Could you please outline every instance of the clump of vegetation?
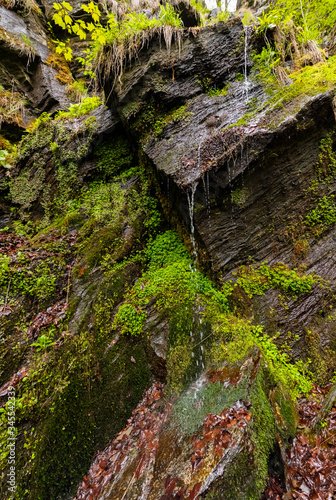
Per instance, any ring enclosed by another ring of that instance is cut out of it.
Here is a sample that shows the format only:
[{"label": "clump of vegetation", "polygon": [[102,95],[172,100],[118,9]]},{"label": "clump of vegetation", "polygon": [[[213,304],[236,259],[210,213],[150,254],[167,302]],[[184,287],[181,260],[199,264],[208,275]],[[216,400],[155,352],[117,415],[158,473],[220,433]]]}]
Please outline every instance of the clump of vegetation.
[{"label": "clump of vegetation", "polygon": [[321,231],[328,227],[336,222],[336,210],[335,197],[333,194],[328,196],[324,196],[318,203],[316,207],[308,213],[305,219],[305,224],[310,227],[315,227]]},{"label": "clump of vegetation", "polygon": [[[125,14],[119,22],[114,13],[108,14],[106,26],[100,24],[101,13],[97,5],[91,2],[87,5],[83,4],[80,7],[92,17],[89,23],[82,20],[75,21],[71,16],[72,6],[63,0],[62,4],[55,2],[54,7],[56,11],[53,17],[54,22],[65,30],[85,40],[89,33],[92,40],[91,48],[86,50],[84,58],[78,58],[80,63],[86,68],[84,73],[94,77],[92,69],[96,69],[101,73],[106,73],[106,77],[112,72],[116,77],[122,75],[125,62],[133,58],[144,44],[145,40],[149,40],[155,35],[163,35],[168,51],[174,35],[180,40],[179,30],[182,26],[182,21],[169,3],[164,6],[161,5],[159,17],[150,19],[142,12],[132,12]],[[72,49],[63,42],[56,41],[56,53],[63,54],[66,60],[72,60]]]},{"label": "clump of vegetation", "polygon": [[334,150],[334,141],[335,139],[334,134],[330,133],[320,142],[320,153],[318,161],[316,167],[318,179],[320,181],[329,182],[327,181],[331,180],[336,172],[336,153]]},{"label": "clump of vegetation", "polygon": [[18,92],[14,92],[4,89],[0,84],[0,128],[2,123],[7,123],[16,125],[20,127],[24,127],[23,121],[25,106],[26,102]]},{"label": "clump of vegetation", "polygon": [[43,302],[55,294],[56,280],[59,272],[57,262],[41,262],[32,267],[30,261],[24,254],[19,252],[15,263],[11,262],[11,258],[5,254],[0,257],[0,290],[4,301],[12,296],[16,297],[19,295],[32,298],[36,297],[39,301]]},{"label": "clump of vegetation", "polygon": [[59,111],[54,119],[60,119],[64,120],[77,118],[85,115],[89,113],[97,108],[103,104],[101,98],[97,96],[88,97],[83,98],[79,103],[75,104],[71,104],[68,109],[68,111]]},{"label": "clump of vegetation", "polygon": [[[140,316],[146,315],[146,306],[153,301],[158,310],[166,313],[171,312],[180,307],[190,307],[197,299],[205,304],[210,303],[215,303],[224,311],[228,310],[227,293],[216,290],[210,281],[192,267],[192,261],[176,234],[171,231],[168,231],[156,239],[149,247],[148,251],[149,263],[148,270],[130,292],[126,298],[126,302],[133,307],[126,309],[130,312],[129,319],[125,313],[125,305],[119,309],[114,320],[115,327],[123,325],[123,332],[132,335],[134,322],[135,312]],[[135,329],[137,334],[141,333],[139,329]]]},{"label": "clump of vegetation", "polygon": [[22,36],[18,38],[10,33],[9,33],[4,29],[0,26],[0,39],[4,44],[20,53],[21,55],[25,55],[27,58],[27,62],[28,66],[35,59],[36,53],[33,44],[30,39],[26,36]]},{"label": "clump of vegetation", "polygon": [[159,135],[162,131],[165,126],[172,122],[177,122],[181,120],[186,118],[192,114],[187,112],[186,113],[187,105],[177,108],[169,113],[164,115],[165,116],[161,118],[157,120],[156,120],[153,126],[153,131],[154,135]]},{"label": "clump of vegetation", "polygon": [[[55,43],[49,41],[48,44],[49,51],[50,51],[46,64],[52,67],[57,70],[56,78],[61,84],[70,86],[74,84],[77,89],[78,85],[77,82],[74,82],[72,74],[68,64],[63,54],[57,53],[56,50]],[[77,101],[77,99],[74,100]]]},{"label": "clump of vegetation", "polygon": [[0,166],[4,167],[5,168],[11,168],[11,164],[7,162],[9,161],[8,160],[9,152],[6,150],[0,150]]},{"label": "clump of vegetation", "polygon": [[270,288],[276,288],[282,290],[293,298],[302,293],[307,293],[311,292],[314,285],[320,282],[320,278],[313,274],[306,275],[296,270],[291,270],[284,264],[280,263],[270,267],[266,262],[257,267],[249,266],[243,266],[239,268],[237,281],[237,285],[241,287],[250,298],[254,295],[262,295]]},{"label": "clump of vegetation", "polygon": [[227,84],[223,86],[225,87],[220,88],[215,85],[213,85],[210,78],[201,78],[197,77],[196,79],[199,84],[200,84],[202,88],[204,93],[205,93],[211,97],[226,96],[229,88],[231,84]]},{"label": "clump of vegetation", "polygon": [[96,149],[95,154],[98,158],[97,168],[102,174],[106,178],[112,177],[122,171],[130,168],[134,160],[134,156],[131,150],[128,141],[122,136],[112,137],[111,141],[107,141],[102,144]]},{"label": "clump of vegetation", "polygon": [[67,95],[71,101],[77,102],[77,103],[82,101],[86,96],[87,98],[87,87],[85,82],[81,80],[78,80],[74,82],[69,84],[67,92]]},{"label": "clump of vegetation", "polygon": [[266,15],[274,22],[286,24],[289,20],[293,20],[295,24],[301,28],[299,36],[299,42],[303,42],[309,40],[314,40],[321,41],[325,32],[330,32],[336,22],[336,15],[333,2],[332,0],[328,0],[322,4],[317,0],[277,0]]}]

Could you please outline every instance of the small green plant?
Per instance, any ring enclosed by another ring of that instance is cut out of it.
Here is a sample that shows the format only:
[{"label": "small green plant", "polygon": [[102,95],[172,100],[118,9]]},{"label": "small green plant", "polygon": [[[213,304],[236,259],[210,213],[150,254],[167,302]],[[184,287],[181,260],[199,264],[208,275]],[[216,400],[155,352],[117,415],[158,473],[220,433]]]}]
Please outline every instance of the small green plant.
[{"label": "small green plant", "polygon": [[97,96],[91,97],[85,97],[80,103],[76,104],[71,104],[68,109],[68,111],[59,111],[54,119],[71,119],[80,117],[89,113],[98,107],[103,104],[101,98]]},{"label": "small green plant", "polygon": [[18,252],[15,264],[11,264],[11,258],[6,255],[0,256],[0,289],[3,294],[21,294],[30,297],[35,297],[42,301],[45,300],[54,294],[56,283],[56,275],[52,270],[52,263],[42,262],[37,265],[33,270],[29,267],[30,263],[23,253]]},{"label": "small green plant", "polygon": [[44,351],[44,352],[54,345],[56,345],[56,342],[53,342],[53,341],[50,336],[51,335],[44,334],[40,336],[39,336],[36,342],[32,343],[31,346],[36,348],[37,352]]},{"label": "small green plant", "polygon": [[328,196],[324,196],[318,203],[316,207],[308,213],[304,221],[307,226],[314,227],[318,227],[322,230],[336,222],[336,210],[335,197],[333,194]]},{"label": "small green plant", "polygon": [[32,49],[34,49],[34,45],[32,41],[30,39],[28,35],[21,34],[21,36],[22,42]]},{"label": "small green plant", "polygon": [[204,304],[214,304],[223,312],[229,310],[228,299],[233,288],[229,287],[218,290],[214,287],[209,279],[193,268],[192,261],[184,246],[177,235],[173,231],[168,231],[158,237],[148,246],[147,255],[149,259],[148,269],[130,291],[126,298],[126,303],[120,306],[114,321],[114,326],[120,328],[122,333],[130,333],[134,332],[138,335],[147,315],[146,307],[150,302],[154,304],[156,309],[163,314],[172,313],[180,308],[190,308],[198,299]]},{"label": "small green plant", "polygon": [[78,102],[82,101],[86,96],[87,98],[87,87],[85,82],[80,80],[78,80],[70,84],[69,84],[67,92],[68,97],[73,101]]},{"label": "small green plant", "polygon": [[275,81],[274,73],[274,69],[280,64],[281,58],[279,53],[268,44],[267,43],[267,47],[263,47],[261,53],[253,55],[254,63],[255,61],[254,71],[257,75],[258,79],[267,84]]},{"label": "small green plant", "polygon": [[102,144],[96,149],[95,154],[98,157],[97,170],[103,174],[105,178],[110,177],[118,173],[131,167],[133,160],[133,154],[131,150],[129,142],[122,136],[112,137],[111,141],[107,141]]},{"label": "small green plant", "polygon": [[258,347],[260,348],[268,363],[269,367],[275,378],[278,381],[284,386],[289,388],[294,399],[300,395],[306,395],[312,390],[312,384],[311,375],[306,366],[301,360],[294,364],[291,361],[289,355],[285,352],[281,352],[268,336],[263,333],[263,326],[252,326],[252,335]]},{"label": "small green plant", "polygon": [[210,11],[209,9],[204,8],[203,4],[202,3],[197,1],[198,0],[190,0],[190,4],[195,10],[198,16],[200,25],[203,26],[207,24]]},{"label": "small green plant", "polygon": [[278,17],[275,13],[270,13],[263,11],[261,16],[257,17],[258,24],[256,28],[256,32],[265,34],[265,32],[269,29],[275,28],[275,27],[277,23]]},{"label": "small green plant", "polygon": [[[85,68],[84,74],[94,77],[93,65],[97,59],[100,67],[105,60],[106,55],[104,51],[107,46],[112,52],[109,57],[111,58],[106,67],[109,71],[113,68],[117,74],[122,74],[124,61],[127,57],[131,59],[139,50],[139,39],[148,34],[149,38],[154,33],[162,33],[169,51],[173,31],[182,27],[182,22],[178,15],[169,3],[160,6],[159,18],[150,19],[142,12],[128,12],[119,22],[113,13],[108,14],[106,26],[100,24],[101,13],[97,5],[92,2],[88,4],[82,4],[81,8],[92,18],[87,22],[74,19],[71,14],[72,6],[67,2],[63,1],[62,3],[53,3],[55,11],[52,21],[70,34],[78,36],[81,40],[85,40],[89,34],[92,41],[91,48],[84,50],[84,56],[77,59]],[[72,50],[67,43],[56,41],[56,52],[65,56],[66,60],[72,60]]]},{"label": "small green plant", "polygon": [[153,131],[155,135],[159,135],[162,131],[164,127],[170,123],[179,121],[190,116],[191,113],[186,113],[187,106],[182,106],[178,108],[177,108],[168,114],[167,114],[163,117],[155,121],[155,122],[153,126]]},{"label": "small green plant", "polygon": [[7,161],[9,154],[7,150],[0,150],[0,166],[1,166],[5,168],[11,168],[11,166]]},{"label": "small green plant", "polygon": [[124,334],[128,334],[133,336],[137,336],[142,334],[146,318],[146,314],[137,307],[137,308],[131,304],[125,303],[119,307],[118,311],[114,319],[113,324],[114,328],[120,328],[120,333],[124,335]]}]

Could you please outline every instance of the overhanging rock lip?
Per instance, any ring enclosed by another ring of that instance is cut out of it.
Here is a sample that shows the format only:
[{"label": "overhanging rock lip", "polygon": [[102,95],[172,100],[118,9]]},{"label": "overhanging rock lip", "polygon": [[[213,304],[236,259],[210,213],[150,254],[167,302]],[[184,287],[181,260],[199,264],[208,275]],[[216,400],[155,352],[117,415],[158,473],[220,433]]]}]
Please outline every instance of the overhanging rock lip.
[{"label": "overhanging rock lip", "polygon": [[[278,141],[287,134],[290,141],[290,134],[295,132],[300,122],[313,120],[315,124],[318,117],[315,113],[318,106],[319,111],[323,107],[330,107],[330,112],[332,112],[332,104],[335,93],[333,89],[328,91],[312,96],[307,99],[301,99],[301,107],[293,114],[282,119],[280,119],[277,126],[271,127],[269,122],[262,123],[257,116],[253,123],[234,127],[218,132],[204,141],[204,150],[209,149],[213,142],[222,140],[227,147],[223,150],[222,154],[215,157],[202,166],[195,162],[195,157],[189,159],[194,160],[193,164],[188,163],[188,159],[180,158],[180,164],[176,172],[170,175],[176,184],[181,188],[185,190],[189,190],[191,186],[198,182],[203,178],[205,173],[211,171],[215,172],[227,164],[233,161],[234,157],[241,156],[241,163],[240,167],[236,168],[231,181],[245,170],[262,153],[263,153],[274,140]],[[245,148],[249,149],[249,153],[247,157],[243,157],[242,153]],[[196,157],[197,152],[195,149],[193,152]]]}]

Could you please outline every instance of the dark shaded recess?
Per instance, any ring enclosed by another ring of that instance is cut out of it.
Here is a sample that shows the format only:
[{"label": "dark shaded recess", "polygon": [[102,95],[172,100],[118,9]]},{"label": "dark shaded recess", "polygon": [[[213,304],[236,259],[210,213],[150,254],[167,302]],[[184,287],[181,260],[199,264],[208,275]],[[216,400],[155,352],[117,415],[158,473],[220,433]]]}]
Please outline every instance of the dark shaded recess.
[{"label": "dark shaded recess", "polygon": [[174,9],[178,12],[181,19],[183,23],[184,27],[188,28],[190,27],[194,27],[198,25],[199,18],[195,9],[193,9],[190,5],[189,7],[183,2],[181,2],[174,6]]}]

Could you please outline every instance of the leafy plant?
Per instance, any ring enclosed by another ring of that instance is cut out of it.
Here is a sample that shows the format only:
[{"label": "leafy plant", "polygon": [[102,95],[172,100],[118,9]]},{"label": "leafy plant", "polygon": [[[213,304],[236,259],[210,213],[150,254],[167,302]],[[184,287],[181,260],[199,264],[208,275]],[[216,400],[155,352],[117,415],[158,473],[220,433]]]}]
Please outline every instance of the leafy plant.
[{"label": "leafy plant", "polygon": [[7,157],[8,159],[9,154],[7,150],[0,150],[0,166],[4,167],[5,168],[11,168],[11,166],[7,161]]},{"label": "leafy plant", "polygon": [[68,111],[59,111],[56,115],[55,119],[71,119],[80,117],[89,113],[98,107],[103,104],[100,97],[96,96],[89,97],[89,96],[83,99],[80,103],[76,104],[71,104],[68,109]]},{"label": "leafy plant", "polygon": [[[91,48],[84,51],[85,56],[77,59],[86,68],[84,73],[93,76],[93,62],[96,58],[101,64],[103,55],[102,49],[107,46],[113,49],[112,60],[108,62],[111,70],[111,62],[117,72],[122,72],[124,57],[131,58],[139,49],[138,44],[140,37],[154,29],[153,33],[163,33],[168,49],[171,42],[172,30],[182,28],[182,22],[178,15],[169,3],[164,6],[160,6],[159,18],[150,19],[142,12],[128,12],[119,22],[113,13],[108,14],[106,26],[102,26],[100,22],[101,14],[97,5],[91,2],[87,5],[82,4],[81,8],[91,16],[91,21],[76,20],[71,16],[72,6],[67,2],[54,3],[55,12],[53,18],[55,23],[70,34],[75,35],[84,40],[89,34],[92,41]],[[67,43],[55,41],[57,53],[63,54],[67,60],[72,60],[72,50]]]},{"label": "leafy plant", "polygon": [[32,343],[31,346],[36,348],[37,351],[46,351],[46,350],[54,345],[56,345],[56,342],[53,342],[50,336],[51,335],[44,334],[40,336],[39,336],[36,342]]},{"label": "leafy plant", "polygon": [[321,226],[321,228],[326,227],[336,222],[336,210],[335,197],[333,194],[328,196],[324,196],[318,203],[316,207],[308,213],[305,219],[305,224],[308,226]]},{"label": "leafy plant", "polygon": [[307,368],[301,360],[294,364],[291,361],[288,354],[280,351],[277,347],[267,335],[263,334],[263,326],[252,326],[251,330],[253,338],[257,345],[261,350],[267,361],[268,365],[276,380],[280,382],[284,386],[289,388],[294,399],[300,395],[306,395],[312,390],[312,384],[311,375],[308,371]]},{"label": "leafy plant", "polygon": [[257,17],[258,25],[256,28],[256,32],[259,33],[265,33],[267,30],[275,27],[278,19],[278,15],[272,12],[271,13],[264,11],[263,11],[261,16]]}]

